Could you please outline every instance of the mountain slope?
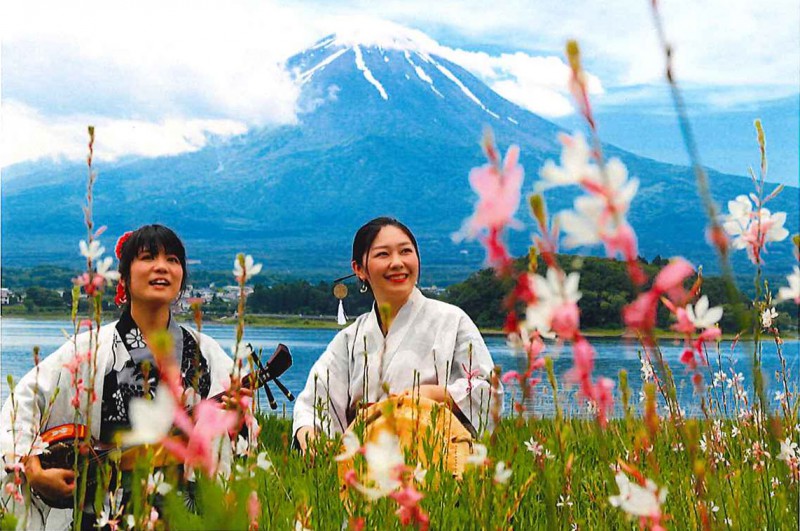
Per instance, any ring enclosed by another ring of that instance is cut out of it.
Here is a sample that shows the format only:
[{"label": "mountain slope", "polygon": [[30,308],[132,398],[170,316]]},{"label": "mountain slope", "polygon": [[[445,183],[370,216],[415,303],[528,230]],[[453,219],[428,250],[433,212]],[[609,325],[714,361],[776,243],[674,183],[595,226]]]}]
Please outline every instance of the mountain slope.
[{"label": "mountain slope", "polygon": [[[315,277],[335,277],[348,271],[351,236],[360,224],[377,215],[390,214],[406,221],[419,236],[423,261],[423,283],[459,280],[482,264],[483,254],[476,243],[453,244],[450,237],[470,213],[475,199],[466,179],[471,168],[484,162],[478,143],[485,125],[491,126],[503,151],[511,142],[521,145],[521,161],[527,172],[525,190],[531,190],[539,168],[547,158],[558,159],[557,126],[501,98],[463,68],[434,53],[437,45],[413,32],[388,38],[357,40],[329,36],[287,62],[302,87],[299,120],[295,125],[256,130],[229,140],[213,140],[199,152],[101,165],[96,190],[95,221],[109,226],[107,245],[123,231],[154,220],[175,227],[187,242],[191,257],[202,261],[202,267],[227,268],[238,250],[252,253],[276,272]],[[3,179],[3,261],[10,265],[47,262],[77,263],[77,240],[83,237],[80,209],[87,171],[81,165],[40,163],[8,169]],[[683,254],[713,270],[716,262],[702,235],[705,223],[691,169],[652,161],[607,145],[608,155],[619,156],[642,182],[630,218],[641,238],[642,256]],[[752,190],[749,179],[711,172],[712,188],[720,202]],[[771,205],[772,210],[789,210],[790,230],[797,231],[797,189],[790,189]],[[551,212],[569,206],[575,192],[557,189],[547,194]],[[788,270],[788,245],[768,257],[770,266]],[[530,243],[529,234],[518,232],[511,235],[514,252],[522,254]]]}]

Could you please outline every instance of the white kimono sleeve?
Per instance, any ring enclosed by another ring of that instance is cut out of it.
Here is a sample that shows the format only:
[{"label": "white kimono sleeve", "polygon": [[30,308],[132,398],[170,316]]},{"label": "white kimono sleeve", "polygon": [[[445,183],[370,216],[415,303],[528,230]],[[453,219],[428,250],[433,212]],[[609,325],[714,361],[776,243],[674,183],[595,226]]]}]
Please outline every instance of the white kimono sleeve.
[{"label": "white kimono sleeve", "polygon": [[296,400],[293,416],[293,435],[302,427],[313,426],[319,431],[323,431],[332,436],[337,433],[343,433],[347,428],[346,412],[349,405],[349,365],[346,329],[336,335],[322,355],[312,367],[305,387]]},{"label": "white kimono sleeve", "polygon": [[494,363],[477,327],[465,313],[461,312],[461,316],[459,320],[452,366],[447,386],[448,392],[455,403],[479,434],[486,430],[491,432],[494,428],[493,407],[499,407],[502,412],[503,389],[500,383],[495,391],[491,386],[491,375],[494,368]]}]

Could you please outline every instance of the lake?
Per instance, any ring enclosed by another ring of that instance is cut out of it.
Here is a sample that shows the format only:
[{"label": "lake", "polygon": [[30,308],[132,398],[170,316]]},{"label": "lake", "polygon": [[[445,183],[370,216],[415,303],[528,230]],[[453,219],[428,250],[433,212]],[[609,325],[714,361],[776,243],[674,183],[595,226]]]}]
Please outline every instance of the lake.
[{"label": "lake", "polygon": [[[17,380],[33,367],[32,349],[35,344],[39,346],[43,357],[57,349],[66,339],[64,331],[73,329],[70,321],[62,321],[2,318],[0,322],[0,373],[2,377],[2,389],[0,395],[4,401],[8,395],[6,377],[9,373]],[[271,354],[278,342],[286,344],[293,354],[294,364],[281,379],[282,383],[296,395],[302,390],[311,367],[335,334],[335,330],[252,327],[245,330],[245,340],[264,350],[265,356]],[[641,379],[638,344],[627,340],[603,338],[590,340],[597,351],[595,376],[607,376],[617,381],[619,369],[627,369],[633,402],[638,402]],[[694,393],[689,377],[679,359],[682,349],[682,343],[665,339],[661,344],[662,351],[675,374],[681,406],[691,415],[700,414],[700,399]],[[752,342],[740,342],[733,348],[731,342],[722,342],[720,348],[723,369],[730,375],[730,366],[744,375],[745,385],[752,400]],[[486,341],[495,361],[504,371],[524,369],[523,358],[516,356],[501,337],[487,337]],[[773,404],[774,391],[778,390],[775,373],[781,367],[774,342],[765,340],[762,345],[764,373],[770,400]],[[233,325],[207,324],[202,330],[213,337],[230,353],[236,333]],[[554,368],[562,387],[564,374],[571,366],[571,352],[549,343],[545,353],[554,357]],[[540,383],[528,408],[540,415],[552,415],[552,392]],[[788,339],[782,348],[792,382],[796,382],[800,363],[800,342]],[[572,415],[583,416],[587,414],[585,405],[575,399],[576,388],[563,388],[559,400]],[[273,385],[273,393],[279,404],[277,413],[291,415],[292,406]],[[717,352],[709,351],[711,367],[703,368],[707,383],[711,381],[711,372],[717,370]],[[510,391],[506,396],[506,410],[510,411],[512,396]],[[262,392],[261,407],[269,408]]]}]

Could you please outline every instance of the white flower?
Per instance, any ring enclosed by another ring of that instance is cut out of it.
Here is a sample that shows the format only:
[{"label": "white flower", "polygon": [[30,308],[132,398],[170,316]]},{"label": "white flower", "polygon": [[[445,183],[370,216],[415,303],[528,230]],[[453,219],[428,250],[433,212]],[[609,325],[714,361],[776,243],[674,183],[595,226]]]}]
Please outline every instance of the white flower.
[{"label": "white flower", "polygon": [[368,478],[372,480],[383,497],[401,486],[400,477],[400,472],[405,464],[398,437],[390,432],[383,430],[378,436],[376,442],[367,442],[365,446],[365,457],[368,468]]},{"label": "white flower", "polygon": [[559,499],[559,500],[556,505],[559,507],[563,507],[567,506],[569,507],[573,506],[570,495],[565,496],[561,495],[560,494]]},{"label": "white flower", "polygon": [[786,277],[790,286],[786,287],[781,287],[777,296],[778,301],[793,300],[800,305],[800,267],[794,265],[793,273]]},{"label": "white flower", "polygon": [[473,453],[466,458],[466,464],[481,467],[486,465],[488,461],[488,450],[486,446],[476,442],[473,446]]},{"label": "white flower", "polygon": [[298,518],[295,522],[294,531],[313,531],[305,526]]},{"label": "white flower", "polygon": [[778,316],[778,311],[774,308],[766,308],[761,314],[761,320],[763,328],[768,328],[772,327],[773,322]]},{"label": "white flower", "polygon": [[121,274],[117,271],[110,269],[113,262],[113,257],[106,257],[103,259],[98,261],[96,267],[96,274],[104,278],[106,282],[110,284],[114,282],[119,280]]},{"label": "white flower", "polygon": [[741,433],[738,427],[734,425],[732,428],[731,433],[731,437],[733,438],[737,438],[740,433]]},{"label": "white flower", "polygon": [[641,376],[643,381],[647,382],[652,380],[654,376],[653,368],[650,362],[647,358],[640,358],[641,364]]},{"label": "white flower", "polygon": [[738,195],[736,199],[728,202],[729,215],[725,216],[723,226],[724,230],[730,235],[734,237],[734,245],[738,248],[744,248],[744,244],[740,246],[741,237],[746,231],[752,217],[752,205],[749,199],[746,195]]},{"label": "white flower", "polygon": [[109,524],[110,512],[109,508],[103,508],[96,520],[95,527],[99,528],[103,528]]},{"label": "white flower", "polygon": [[537,457],[543,454],[543,446],[538,443],[532,436],[529,440],[524,443],[527,450]]},{"label": "white flower", "polygon": [[733,373],[732,371],[733,376],[729,379],[728,383],[728,387],[730,388],[739,387],[742,383],[744,381],[744,377],[742,373]]},{"label": "white flower", "polygon": [[690,304],[686,306],[687,318],[698,328],[702,328],[706,329],[714,327],[719,321],[723,313],[721,305],[709,309],[709,301],[707,296],[703,295],[697,302],[694,307]]},{"label": "white flower", "polygon": [[606,242],[630,230],[625,218],[632,200],[638,191],[639,183],[637,179],[628,179],[627,167],[617,158],[608,161],[605,167],[605,179],[591,184],[591,194],[579,196],[573,203],[574,210],[561,211],[558,215],[558,220],[566,236],[563,242],[565,247],[570,248],[593,245],[602,242]]},{"label": "white flower", "polygon": [[528,306],[526,312],[527,326],[533,330],[537,330],[543,335],[550,334],[553,312],[567,303],[577,303],[583,295],[579,290],[580,274],[576,272],[571,273],[565,277],[553,268],[547,270],[546,277],[537,274],[529,275],[533,290],[536,296],[536,302]]},{"label": "white flower", "polygon": [[563,245],[567,248],[572,248],[584,246],[591,246],[602,242],[601,233],[603,226],[602,219],[606,206],[603,199],[595,196],[582,195],[574,200],[574,210],[564,210],[558,214],[558,221],[565,234]]},{"label": "white flower", "polygon": [[361,444],[356,434],[351,431],[346,431],[342,439],[342,443],[344,447],[343,453],[335,457],[335,461],[345,461],[353,458],[361,448]]},{"label": "white flower", "polygon": [[582,134],[577,132],[574,136],[563,134],[558,136],[563,146],[561,154],[561,166],[557,166],[552,160],[546,161],[539,173],[544,182],[537,182],[537,189],[540,190],[555,186],[578,184],[582,181],[589,181],[596,182],[600,180],[599,168],[594,164],[590,162],[591,150]]},{"label": "white flower", "polygon": [[424,482],[427,472],[427,469],[422,469],[422,464],[418,462],[416,467],[413,473],[413,477],[416,482],[420,483]]},{"label": "white flower", "polygon": [[661,515],[661,504],[663,504],[666,498],[667,492],[665,488],[659,489],[653,481],[647,479],[645,487],[630,482],[629,478],[624,473],[620,472],[615,475],[615,480],[620,491],[619,496],[611,496],[609,500],[613,507],[619,507],[627,513],[635,516],[644,517],[652,517]]},{"label": "white flower", "polygon": [[125,518],[125,523],[126,527],[131,529],[134,528],[135,524],[135,518],[132,514],[128,514]]},{"label": "white flower", "polygon": [[164,384],[159,384],[154,399],[132,398],[129,404],[129,414],[132,430],[122,436],[123,444],[130,445],[153,444],[158,442],[168,435],[172,426],[176,407],[175,401],[170,391]]},{"label": "white flower", "polygon": [[166,482],[162,471],[159,470],[148,476],[147,485],[148,492],[156,492],[163,497],[165,495],[172,490],[172,485]]},{"label": "white flower", "polygon": [[785,393],[784,393],[780,391],[776,391],[774,396],[774,400],[778,402],[783,402],[785,399]]},{"label": "white flower", "polygon": [[253,351],[249,344],[240,342],[232,347],[231,348],[231,352],[234,359],[237,360],[247,361],[253,353]]},{"label": "white flower", "polygon": [[105,248],[101,246],[99,240],[92,240],[90,244],[87,245],[86,241],[82,240],[79,242],[80,254],[89,259],[94,260],[103,254],[105,250]]},{"label": "white flower", "polygon": [[[723,229],[732,237],[731,246],[735,249],[746,249],[752,262],[756,262],[756,250],[760,250],[766,243],[781,241],[789,235],[788,230],[783,227],[786,220],[786,212],[771,214],[769,210],[764,208],[754,211],[750,199],[744,195],[740,195],[734,200],[728,202],[729,215],[723,217]],[[757,204],[759,198],[754,198]]]},{"label": "white flower", "polygon": [[494,482],[500,484],[506,484],[509,480],[512,474],[512,470],[506,468],[506,464],[502,461],[499,461],[496,465],[494,477]]},{"label": "white flower", "polygon": [[713,387],[721,387],[725,384],[723,383],[728,380],[728,378],[724,371],[718,371],[714,373],[713,380]]},{"label": "white flower", "polygon": [[246,255],[244,258],[244,268],[239,258],[243,255],[239,254],[235,259],[234,263],[233,276],[240,281],[243,275],[247,280],[258,274],[262,268],[262,264],[255,264],[252,255]]},{"label": "white flower", "polygon": [[247,455],[249,448],[249,443],[247,439],[243,436],[239,435],[235,444],[234,450],[234,454],[240,456]]},{"label": "white flower", "polygon": [[792,441],[790,437],[788,437],[783,441],[781,441],[781,449],[779,453],[776,458],[788,462],[797,458],[797,452],[798,444]]},{"label": "white flower", "polygon": [[273,466],[271,462],[267,457],[267,452],[261,451],[257,457],[256,466],[262,469],[262,470],[267,471]]},{"label": "white flower", "polygon": [[545,449],[544,456],[547,459],[554,459],[555,457],[555,456],[549,449]]}]

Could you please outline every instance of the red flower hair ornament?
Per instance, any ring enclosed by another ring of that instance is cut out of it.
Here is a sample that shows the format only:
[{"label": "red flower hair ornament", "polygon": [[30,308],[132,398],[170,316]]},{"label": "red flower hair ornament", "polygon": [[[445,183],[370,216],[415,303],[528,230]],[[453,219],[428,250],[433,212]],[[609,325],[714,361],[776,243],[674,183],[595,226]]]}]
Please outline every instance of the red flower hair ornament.
[{"label": "red flower hair ornament", "polygon": [[[115,303],[119,306],[121,306],[127,302],[127,295],[121,279],[117,283],[115,299]],[[122,250],[125,243],[133,233],[133,231],[127,231],[120,236],[115,246],[115,254],[118,260],[121,260]]]}]

